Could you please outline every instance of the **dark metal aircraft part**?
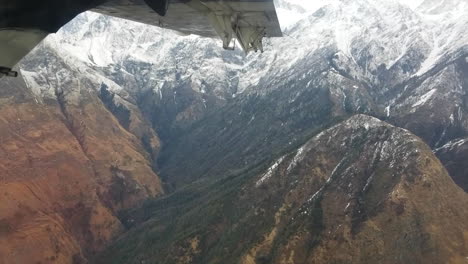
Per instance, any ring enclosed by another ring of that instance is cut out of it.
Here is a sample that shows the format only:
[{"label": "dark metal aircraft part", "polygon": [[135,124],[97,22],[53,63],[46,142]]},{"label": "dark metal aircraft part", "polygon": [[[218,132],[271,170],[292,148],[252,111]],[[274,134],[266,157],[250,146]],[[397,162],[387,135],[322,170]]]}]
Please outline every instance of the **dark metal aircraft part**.
[{"label": "dark metal aircraft part", "polygon": [[11,28],[32,29],[36,29],[51,33],[53,33],[80,13],[105,2],[105,0],[44,0],[40,1],[36,0],[3,0],[0,6],[0,29]]},{"label": "dark metal aircraft part", "polygon": [[18,76],[18,72],[14,71],[13,71],[9,68],[4,67],[0,67],[0,77],[3,76],[13,77],[17,77]]},{"label": "dark metal aircraft part", "polygon": [[[51,33],[57,32],[62,26],[71,20],[77,15],[85,11],[96,7],[108,1],[106,0],[0,0],[0,29],[12,28],[31,29],[36,29]],[[146,3],[160,15],[164,16],[167,11],[168,5],[168,0],[145,0]]]},{"label": "dark metal aircraft part", "polygon": [[164,16],[166,15],[169,5],[169,0],[145,0],[146,4],[159,14],[159,15]]}]

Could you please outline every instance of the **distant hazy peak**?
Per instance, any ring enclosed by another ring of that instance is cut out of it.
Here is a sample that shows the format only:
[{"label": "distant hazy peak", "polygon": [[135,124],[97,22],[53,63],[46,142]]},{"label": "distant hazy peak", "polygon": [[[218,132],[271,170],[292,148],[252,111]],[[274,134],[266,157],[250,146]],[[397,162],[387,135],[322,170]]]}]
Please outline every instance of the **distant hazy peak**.
[{"label": "distant hazy peak", "polygon": [[417,11],[423,13],[431,14],[435,15],[436,14],[440,14],[448,12],[462,12],[467,10],[468,8],[468,2],[464,0],[425,0],[417,7]]}]

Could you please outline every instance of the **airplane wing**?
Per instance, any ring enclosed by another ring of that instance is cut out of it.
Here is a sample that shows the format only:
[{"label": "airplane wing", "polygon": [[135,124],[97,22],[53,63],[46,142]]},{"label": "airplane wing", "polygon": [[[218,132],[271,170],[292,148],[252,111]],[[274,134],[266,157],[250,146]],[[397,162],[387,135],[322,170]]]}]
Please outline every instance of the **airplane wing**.
[{"label": "airplane wing", "polygon": [[184,34],[194,34],[206,37],[220,37],[223,42],[223,47],[228,49],[232,47],[234,39],[238,40],[245,52],[262,50],[261,41],[262,37],[281,37],[282,33],[280,27],[273,0],[169,0],[166,14],[162,16],[151,10],[143,0],[112,0],[91,10],[104,14],[131,20],[174,30]]},{"label": "airplane wing", "polygon": [[40,1],[30,0],[3,0],[0,4],[0,76],[14,76],[18,74],[10,69],[50,33],[54,33],[78,14],[84,11],[89,10],[112,16],[118,17],[174,30],[184,34],[194,34],[206,37],[220,37],[225,49],[234,49],[236,39],[246,53],[253,51],[263,51],[262,38],[267,37],[281,37],[282,35],[273,0],[44,0]]}]

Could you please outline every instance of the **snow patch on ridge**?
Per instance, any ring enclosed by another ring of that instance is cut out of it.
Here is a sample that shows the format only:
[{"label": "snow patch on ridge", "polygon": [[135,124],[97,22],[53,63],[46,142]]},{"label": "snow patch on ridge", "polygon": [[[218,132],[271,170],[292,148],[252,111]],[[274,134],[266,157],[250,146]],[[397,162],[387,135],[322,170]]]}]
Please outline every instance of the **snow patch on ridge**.
[{"label": "snow patch on ridge", "polygon": [[452,150],[455,148],[457,148],[467,143],[468,143],[468,138],[464,138],[466,139],[459,139],[453,140],[447,143],[441,147],[434,150],[434,153],[444,150]]},{"label": "snow patch on ridge", "polygon": [[44,77],[40,74],[36,72],[27,71],[23,69],[21,69],[21,74],[27,86],[37,98],[49,97],[50,98],[55,97],[54,89],[48,84],[47,83]]},{"label": "snow patch on ridge", "polygon": [[269,179],[270,179],[274,172],[276,172],[276,171],[279,166],[283,161],[285,157],[286,156],[283,156],[277,160],[271,167],[269,167],[265,174],[263,174],[261,178],[256,182],[256,187],[258,187],[263,184],[263,183]]},{"label": "snow patch on ridge", "polygon": [[431,90],[422,96],[421,97],[418,101],[413,104],[412,107],[417,107],[423,105],[431,99],[437,90],[435,89],[433,89]]}]

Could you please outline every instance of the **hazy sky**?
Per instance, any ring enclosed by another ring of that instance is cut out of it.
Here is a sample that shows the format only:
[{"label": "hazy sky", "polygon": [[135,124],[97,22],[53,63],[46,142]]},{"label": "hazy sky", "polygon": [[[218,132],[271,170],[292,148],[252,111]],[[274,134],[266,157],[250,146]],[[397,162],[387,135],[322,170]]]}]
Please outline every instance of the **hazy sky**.
[{"label": "hazy sky", "polygon": [[[281,9],[277,9],[277,11],[282,29],[285,30],[285,28],[289,27],[302,18],[308,14],[304,14],[301,16],[296,13],[287,10]],[[299,5],[303,7],[310,12],[313,12],[317,10],[321,7],[328,3],[340,0],[287,0],[287,2],[293,3]],[[381,0],[384,1],[397,1],[413,9],[420,5],[424,0]],[[346,0],[351,1],[353,0]],[[371,1],[373,0],[368,0]]]},{"label": "hazy sky", "polygon": [[399,0],[400,3],[401,1],[401,3],[406,5],[409,6],[414,9],[415,8],[421,4],[424,0]]},{"label": "hazy sky", "polygon": [[[322,6],[324,2],[329,2],[329,0],[289,0],[287,1],[292,2],[302,6],[309,10],[315,10]],[[398,1],[402,4],[406,5],[412,8],[413,9],[419,5],[425,0],[396,0]]]}]

